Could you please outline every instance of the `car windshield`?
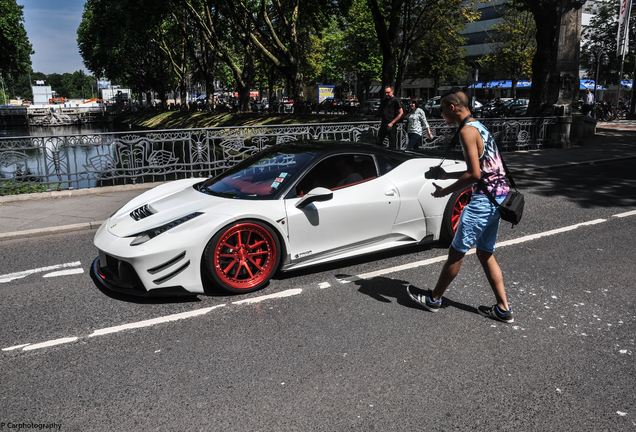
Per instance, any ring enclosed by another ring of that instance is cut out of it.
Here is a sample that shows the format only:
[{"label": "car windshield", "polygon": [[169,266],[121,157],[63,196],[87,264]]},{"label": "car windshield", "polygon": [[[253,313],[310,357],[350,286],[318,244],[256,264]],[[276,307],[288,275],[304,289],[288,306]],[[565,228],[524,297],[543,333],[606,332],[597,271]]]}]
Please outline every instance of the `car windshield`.
[{"label": "car windshield", "polygon": [[206,181],[197,188],[202,192],[227,198],[248,199],[272,199],[287,185],[293,182],[304,170],[316,156],[315,152],[304,151],[296,153],[276,151],[255,156],[240,163],[235,167],[227,171],[220,176]]}]

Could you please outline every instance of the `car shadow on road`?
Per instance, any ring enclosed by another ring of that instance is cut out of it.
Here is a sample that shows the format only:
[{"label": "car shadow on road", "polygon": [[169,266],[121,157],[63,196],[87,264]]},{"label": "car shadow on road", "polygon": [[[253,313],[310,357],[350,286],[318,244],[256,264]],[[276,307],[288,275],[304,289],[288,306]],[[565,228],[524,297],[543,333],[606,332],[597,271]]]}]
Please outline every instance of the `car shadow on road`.
[{"label": "car shadow on road", "polygon": [[[414,309],[424,309],[413,301],[407,293],[406,287],[412,283],[402,280],[383,277],[377,277],[370,279],[360,279],[350,282],[359,287],[357,291],[378,301],[386,303],[391,303],[393,298],[400,305]],[[470,313],[479,314],[477,308],[443,297],[442,308],[453,307]],[[351,277],[350,275],[339,274],[335,276],[340,279],[345,279]],[[426,291],[418,288],[415,289],[422,292]]]}]

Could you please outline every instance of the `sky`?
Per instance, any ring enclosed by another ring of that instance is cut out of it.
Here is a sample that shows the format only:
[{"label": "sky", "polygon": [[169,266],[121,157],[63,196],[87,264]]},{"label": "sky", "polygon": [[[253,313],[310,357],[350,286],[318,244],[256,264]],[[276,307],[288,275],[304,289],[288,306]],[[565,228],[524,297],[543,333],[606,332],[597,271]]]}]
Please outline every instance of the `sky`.
[{"label": "sky", "polygon": [[82,70],[88,73],[82,61],[77,44],[76,37],[77,29],[80,23],[84,5],[86,0],[17,0],[18,5],[23,6],[23,14],[25,27],[29,39],[35,52],[31,57],[33,71],[47,73],[45,74],[71,72]]}]

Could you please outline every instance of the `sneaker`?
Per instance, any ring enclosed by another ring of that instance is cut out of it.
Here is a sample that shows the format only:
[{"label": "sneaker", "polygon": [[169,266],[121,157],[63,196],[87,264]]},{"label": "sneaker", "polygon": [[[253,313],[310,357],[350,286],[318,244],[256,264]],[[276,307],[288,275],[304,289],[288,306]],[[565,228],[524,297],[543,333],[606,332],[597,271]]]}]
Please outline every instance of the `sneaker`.
[{"label": "sneaker", "polygon": [[486,306],[479,306],[478,310],[481,315],[492,319],[506,323],[513,323],[514,321],[513,315],[511,309],[505,311],[500,308],[496,304],[490,307]]},{"label": "sneaker", "polygon": [[431,292],[426,293],[422,292],[416,288],[409,284],[406,289],[409,296],[414,301],[423,307],[427,310],[431,312],[437,312],[441,308],[442,304],[442,298],[435,300],[431,297]]}]

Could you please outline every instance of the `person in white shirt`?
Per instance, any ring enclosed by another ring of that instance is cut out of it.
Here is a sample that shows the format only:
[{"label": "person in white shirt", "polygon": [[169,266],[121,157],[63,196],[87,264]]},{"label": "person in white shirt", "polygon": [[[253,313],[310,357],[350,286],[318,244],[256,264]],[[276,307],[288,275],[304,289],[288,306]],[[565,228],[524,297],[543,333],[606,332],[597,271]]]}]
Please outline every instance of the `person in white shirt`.
[{"label": "person in white shirt", "polygon": [[411,99],[410,106],[410,113],[407,122],[408,122],[407,127],[408,139],[407,150],[415,150],[422,145],[423,130],[426,129],[429,138],[432,139],[433,135],[430,127],[428,123],[424,112],[418,105],[417,101]]},{"label": "person in white shirt", "polygon": [[591,117],[593,116],[594,96],[594,94],[589,90],[591,89],[586,89],[586,93],[584,97],[584,103],[582,111],[584,115],[585,114]]}]

